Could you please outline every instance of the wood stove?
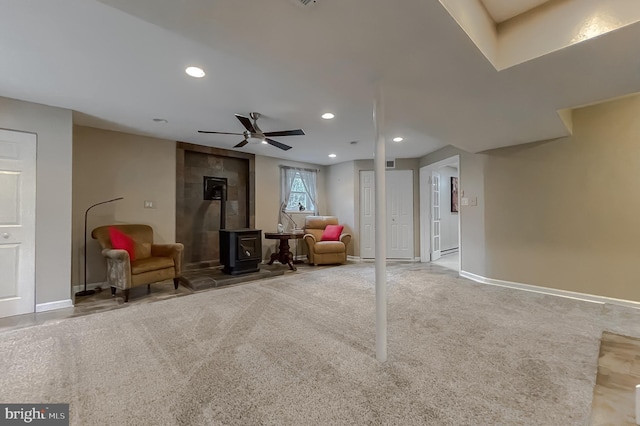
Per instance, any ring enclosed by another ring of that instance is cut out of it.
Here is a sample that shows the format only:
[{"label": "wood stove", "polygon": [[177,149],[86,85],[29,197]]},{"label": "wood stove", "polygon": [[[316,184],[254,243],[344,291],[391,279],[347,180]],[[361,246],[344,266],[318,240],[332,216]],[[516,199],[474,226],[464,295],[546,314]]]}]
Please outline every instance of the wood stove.
[{"label": "wood stove", "polygon": [[262,246],[262,230],[244,228],[232,230],[224,229],[220,230],[220,261],[223,265],[223,272],[233,275],[236,275],[253,272],[258,272],[262,256],[261,250]]}]

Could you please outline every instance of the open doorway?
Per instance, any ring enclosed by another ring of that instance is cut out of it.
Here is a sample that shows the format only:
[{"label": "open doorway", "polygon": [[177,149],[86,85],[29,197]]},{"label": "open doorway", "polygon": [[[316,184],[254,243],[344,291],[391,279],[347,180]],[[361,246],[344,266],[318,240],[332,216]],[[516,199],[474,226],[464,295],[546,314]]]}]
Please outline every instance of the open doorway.
[{"label": "open doorway", "polygon": [[461,250],[460,237],[460,207],[459,199],[460,175],[459,156],[455,156],[424,167],[420,168],[421,232],[421,262],[431,262],[446,268],[460,271],[460,254]]}]

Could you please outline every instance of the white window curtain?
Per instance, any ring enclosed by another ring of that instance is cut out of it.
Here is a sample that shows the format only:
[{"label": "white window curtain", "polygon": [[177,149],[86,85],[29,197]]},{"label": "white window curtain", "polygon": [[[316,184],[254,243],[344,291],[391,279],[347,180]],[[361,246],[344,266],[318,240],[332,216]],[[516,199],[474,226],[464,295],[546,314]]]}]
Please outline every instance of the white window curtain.
[{"label": "white window curtain", "polygon": [[314,207],[314,215],[318,214],[317,202],[316,177],[317,175],[315,171],[303,170],[298,170],[300,176],[306,191]]}]

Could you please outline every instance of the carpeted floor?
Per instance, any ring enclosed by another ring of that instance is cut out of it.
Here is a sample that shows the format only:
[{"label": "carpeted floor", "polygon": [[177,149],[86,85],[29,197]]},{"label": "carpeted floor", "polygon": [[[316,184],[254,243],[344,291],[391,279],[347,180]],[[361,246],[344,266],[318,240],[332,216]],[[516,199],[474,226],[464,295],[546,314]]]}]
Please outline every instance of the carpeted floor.
[{"label": "carpeted floor", "polygon": [[0,400],[4,402],[70,402],[72,425],[321,425],[336,424],[459,425],[588,425],[602,330],[640,336],[640,313],[635,310],[495,287],[425,271],[420,266],[389,267],[389,361],[382,365],[375,360],[373,265],[361,263],[274,278],[118,310],[64,320],[1,333],[0,348],[3,372],[0,376]]}]

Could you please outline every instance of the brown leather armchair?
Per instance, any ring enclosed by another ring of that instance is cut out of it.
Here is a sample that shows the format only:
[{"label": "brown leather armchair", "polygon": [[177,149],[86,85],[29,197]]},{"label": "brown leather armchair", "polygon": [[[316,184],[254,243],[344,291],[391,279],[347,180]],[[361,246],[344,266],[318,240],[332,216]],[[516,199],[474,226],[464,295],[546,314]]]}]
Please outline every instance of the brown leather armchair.
[{"label": "brown leather armchair", "polygon": [[339,225],[337,216],[307,216],[305,219],[305,225],[304,229],[305,233],[304,238],[308,247],[308,256],[310,265],[329,264],[345,264],[347,260],[347,247],[351,240],[351,235],[347,233],[342,233],[338,241],[321,241],[321,237],[327,225]]},{"label": "brown leather armchair", "polygon": [[[123,291],[124,301],[128,302],[131,287],[147,284],[150,290],[149,284],[170,279],[173,279],[175,289],[178,288],[182,264],[182,255],[184,247],[182,243],[168,244],[153,244],[153,230],[149,225],[129,224],[120,224],[99,227],[93,230],[91,236],[98,241],[103,248],[102,253],[107,261],[107,281],[114,297],[117,288]],[[109,227],[115,227],[135,241],[135,260],[131,263],[129,253],[125,250],[113,249],[109,231]]]}]

